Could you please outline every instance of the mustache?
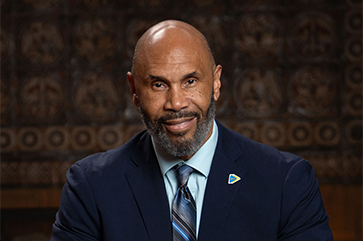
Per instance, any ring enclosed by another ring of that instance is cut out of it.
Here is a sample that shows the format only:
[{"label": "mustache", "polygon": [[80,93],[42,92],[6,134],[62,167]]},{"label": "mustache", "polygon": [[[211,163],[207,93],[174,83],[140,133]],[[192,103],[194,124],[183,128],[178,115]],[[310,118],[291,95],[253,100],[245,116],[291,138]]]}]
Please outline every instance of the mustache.
[{"label": "mustache", "polygon": [[192,118],[196,117],[199,121],[200,117],[200,116],[197,112],[189,111],[178,111],[180,112],[175,112],[169,113],[161,117],[156,121],[159,123],[160,123],[171,120],[175,119],[186,118]]}]

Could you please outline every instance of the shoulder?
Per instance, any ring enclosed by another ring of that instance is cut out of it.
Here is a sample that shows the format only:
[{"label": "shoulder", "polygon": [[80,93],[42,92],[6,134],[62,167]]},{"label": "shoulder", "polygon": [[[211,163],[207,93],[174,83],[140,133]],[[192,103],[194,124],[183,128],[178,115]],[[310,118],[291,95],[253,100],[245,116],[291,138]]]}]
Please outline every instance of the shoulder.
[{"label": "shoulder", "polygon": [[97,176],[97,174],[101,175],[116,173],[123,173],[136,165],[130,160],[130,155],[134,152],[136,147],[146,138],[148,138],[148,135],[146,131],[142,131],[136,135],[127,142],[119,147],[114,149],[111,149],[105,152],[101,152],[90,155],[78,161],[71,167],[71,171],[75,169],[79,170],[86,174],[90,175]]},{"label": "shoulder", "polygon": [[274,147],[263,144],[250,139],[218,123],[219,135],[219,141],[224,148],[230,147],[229,151],[233,151],[243,153],[243,155],[247,155],[251,158],[256,161],[257,160],[269,162],[284,162],[287,164],[293,165],[295,163],[302,160],[302,158],[294,154],[278,150]]}]

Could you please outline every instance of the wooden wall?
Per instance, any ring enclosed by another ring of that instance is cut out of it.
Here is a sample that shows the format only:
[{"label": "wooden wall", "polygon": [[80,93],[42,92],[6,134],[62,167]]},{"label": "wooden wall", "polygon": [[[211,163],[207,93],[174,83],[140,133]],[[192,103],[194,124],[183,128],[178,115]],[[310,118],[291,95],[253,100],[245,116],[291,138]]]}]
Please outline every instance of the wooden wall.
[{"label": "wooden wall", "polygon": [[146,29],[158,21],[172,18],[189,22],[202,31],[210,42],[216,61],[223,65],[221,98],[217,104],[217,119],[227,126],[250,138],[302,156],[311,162],[315,169],[336,241],[362,240],[362,2],[358,0],[106,0],[1,0],[1,130],[1,240],[48,240],[59,200],[61,188],[65,181],[65,171],[76,161],[89,154],[119,146],[143,128],[137,111],[132,105],[125,74],[130,69],[133,48],[137,40]]},{"label": "wooden wall", "polygon": [[330,226],[333,232],[334,240],[339,241],[353,240],[355,241],[362,240],[362,185],[345,185],[321,184],[320,187],[322,193],[325,206],[330,219]]}]

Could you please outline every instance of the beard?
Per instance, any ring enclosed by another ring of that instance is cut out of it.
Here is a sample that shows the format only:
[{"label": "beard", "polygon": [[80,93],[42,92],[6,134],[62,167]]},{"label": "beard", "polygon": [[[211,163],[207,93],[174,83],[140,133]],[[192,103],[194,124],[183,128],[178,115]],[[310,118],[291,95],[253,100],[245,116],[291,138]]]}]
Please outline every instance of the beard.
[{"label": "beard", "polygon": [[[214,99],[214,95],[212,94],[211,101],[204,118],[200,113],[192,111],[186,111],[172,112],[163,116],[158,119],[152,120],[146,113],[143,109],[141,103],[139,103],[139,109],[141,114],[141,118],[149,133],[160,146],[164,148],[167,153],[175,157],[183,157],[190,156],[196,153],[203,144],[212,125],[215,117],[216,108],[216,104]],[[188,132],[172,133],[172,135],[177,136],[179,140],[174,141],[170,139],[165,130],[163,126],[163,123],[168,120],[176,119],[181,118],[187,118],[189,117],[193,117],[197,118],[197,126],[194,134],[191,139],[182,138]]]}]

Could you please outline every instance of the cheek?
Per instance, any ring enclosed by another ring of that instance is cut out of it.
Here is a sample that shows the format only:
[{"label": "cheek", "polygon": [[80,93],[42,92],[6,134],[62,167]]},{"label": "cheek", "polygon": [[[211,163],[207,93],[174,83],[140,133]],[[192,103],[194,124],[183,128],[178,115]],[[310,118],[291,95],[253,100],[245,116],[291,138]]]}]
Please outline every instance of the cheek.
[{"label": "cheek", "polygon": [[143,109],[147,114],[147,115],[153,119],[154,119],[159,116],[160,116],[163,109],[164,102],[163,102],[162,98],[159,97],[154,95],[154,96],[143,95],[139,97],[140,101],[140,105],[141,104]]},{"label": "cheek", "polygon": [[210,105],[211,101],[212,92],[210,91],[204,90],[200,90],[191,97],[192,100],[193,98],[193,102],[197,107],[199,109],[205,114]]}]

